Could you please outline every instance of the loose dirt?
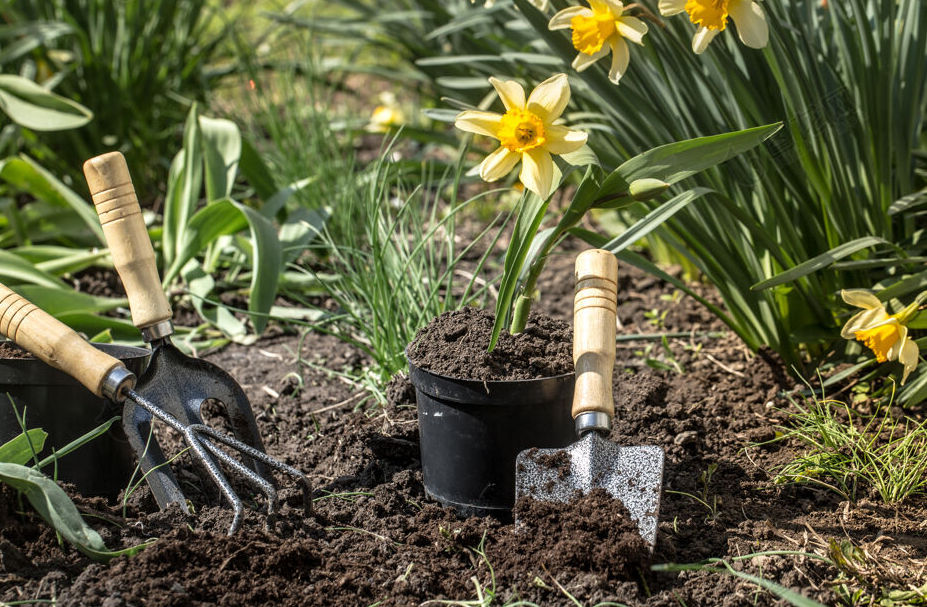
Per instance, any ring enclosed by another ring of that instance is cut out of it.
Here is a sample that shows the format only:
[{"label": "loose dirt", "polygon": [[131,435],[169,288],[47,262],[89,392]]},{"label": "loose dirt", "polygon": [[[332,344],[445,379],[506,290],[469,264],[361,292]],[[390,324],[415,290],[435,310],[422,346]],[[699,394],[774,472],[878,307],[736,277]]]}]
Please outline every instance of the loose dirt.
[{"label": "loose dirt", "polygon": [[0,359],[29,359],[34,358],[30,353],[9,341],[0,341]]},{"label": "loose dirt", "polygon": [[[0,601],[53,600],[64,606],[273,605],[418,605],[435,600],[468,601],[494,592],[493,606],[520,599],[546,607],[588,605],[609,601],[634,607],[786,605],[782,600],[733,575],[705,572],[650,572],[649,563],[693,563],[708,558],[726,558],[738,572],[765,577],[825,604],[837,602],[828,584],[838,573],[826,563],[804,556],[742,556],[769,550],[816,552],[832,537],[881,547],[880,558],[927,555],[927,499],[921,496],[893,508],[868,499],[854,505],[819,487],[772,484],[771,472],[796,453],[790,444],[750,445],[770,437],[784,420],[780,392],[795,385],[772,355],[751,356],[734,337],[705,337],[702,332],[725,329],[688,297],[672,297],[672,288],[632,270],[623,270],[620,297],[621,333],[685,332],[688,336],[667,341],[673,358],[686,373],[650,368],[648,360],[671,364],[658,341],[619,342],[613,390],[618,414],[609,440],[622,444],[659,444],[667,454],[657,544],[652,559],[639,551],[617,501],[597,502],[594,495],[567,508],[520,502],[522,527],[490,519],[462,518],[428,500],[423,490],[413,392],[402,378],[390,385],[388,408],[352,411],[363,393],[318,366],[339,370],[363,366],[364,356],[327,335],[277,336],[249,347],[233,346],[209,358],[236,376],[250,397],[269,452],[308,473],[314,488],[314,516],[305,517],[295,488],[284,487],[277,526],[266,530],[262,514],[249,508],[241,533],[226,538],[229,512],[212,501],[186,455],[180,459],[179,475],[197,510],[191,517],[174,508],[158,513],[144,484],[129,498],[124,517],[121,502],[72,495],[88,521],[114,549],[154,540],[139,556],[97,564],[64,545],[13,490],[0,489]],[[573,254],[554,257],[541,281],[539,312],[566,322],[571,312]],[[251,508],[262,502],[242,488],[241,493]]]},{"label": "loose dirt", "polygon": [[503,331],[493,351],[487,352],[495,316],[490,311],[468,307],[457,311],[445,312],[419,331],[408,350],[409,359],[419,367],[442,376],[483,380],[523,380],[555,376],[572,372],[572,329],[565,321],[534,313],[530,316],[524,331],[515,335]]}]

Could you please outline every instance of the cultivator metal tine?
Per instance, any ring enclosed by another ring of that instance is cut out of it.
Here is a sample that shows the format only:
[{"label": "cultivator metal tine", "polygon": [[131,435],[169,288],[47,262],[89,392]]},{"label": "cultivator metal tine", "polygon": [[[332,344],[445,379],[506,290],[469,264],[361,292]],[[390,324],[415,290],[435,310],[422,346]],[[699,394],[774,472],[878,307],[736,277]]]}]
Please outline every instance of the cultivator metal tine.
[{"label": "cultivator metal tine", "polygon": [[267,499],[267,507],[268,525],[272,525],[276,517],[277,493],[270,482],[231,456],[210,441],[217,441],[274,469],[296,477],[299,481],[302,489],[304,506],[307,514],[311,512],[311,486],[307,477],[298,470],[237,439],[219,432],[203,424],[196,423],[185,425],[163,409],[132,389],[125,389],[125,396],[183,435],[196,458],[200,461],[233,508],[234,513],[229,535],[233,534],[241,525],[244,508],[239,498],[212,456],[227,464],[231,470],[237,473],[254,487],[263,492]]}]

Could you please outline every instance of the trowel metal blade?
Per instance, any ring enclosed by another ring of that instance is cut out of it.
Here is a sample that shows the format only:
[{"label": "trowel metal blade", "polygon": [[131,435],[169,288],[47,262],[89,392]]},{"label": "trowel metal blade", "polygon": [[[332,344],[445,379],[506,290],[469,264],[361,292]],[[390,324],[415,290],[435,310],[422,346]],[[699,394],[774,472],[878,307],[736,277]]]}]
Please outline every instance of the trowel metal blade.
[{"label": "trowel metal blade", "polygon": [[[659,446],[619,446],[601,437],[595,432],[591,432],[565,449],[534,449],[523,451],[516,457],[516,500],[523,496],[530,496],[537,500],[566,503],[573,499],[577,491],[587,494],[594,488],[601,487],[624,504],[643,538],[652,548],[655,544],[664,464],[664,452]],[[569,472],[552,467],[548,463],[561,452],[565,452],[570,458]]]}]

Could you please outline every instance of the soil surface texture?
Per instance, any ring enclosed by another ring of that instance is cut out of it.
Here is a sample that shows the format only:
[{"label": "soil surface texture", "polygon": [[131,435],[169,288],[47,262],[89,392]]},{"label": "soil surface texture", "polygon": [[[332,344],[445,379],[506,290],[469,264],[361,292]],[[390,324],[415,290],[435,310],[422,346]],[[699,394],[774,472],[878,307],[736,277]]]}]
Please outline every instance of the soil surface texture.
[{"label": "soil surface texture", "polygon": [[30,359],[34,358],[30,353],[9,341],[0,341],[0,359]]},{"label": "soil surface texture", "polygon": [[515,335],[502,331],[493,352],[487,352],[494,320],[492,311],[470,307],[443,313],[418,332],[408,350],[409,359],[420,368],[448,377],[489,381],[498,380],[524,380],[556,376],[573,372],[571,327],[565,321],[534,313],[530,317],[523,332]]},{"label": "soil surface texture", "polygon": [[[90,607],[244,605],[304,606],[438,605],[440,600],[499,606],[522,600],[541,606],[591,606],[608,601],[633,607],[782,606],[788,603],[739,575],[763,577],[829,606],[838,602],[832,584],[841,572],[813,555],[826,555],[831,541],[851,540],[883,563],[912,563],[906,583],[917,583],[927,548],[927,498],[917,495],[901,505],[887,506],[871,495],[853,503],[822,487],[772,483],[776,468],[799,454],[798,445],[769,441],[786,419],[781,393],[796,384],[772,355],[752,355],[697,303],[661,282],[633,270],[623,269],[619,289],[620,335],[669,333],[665,348],[658,338],[619,342],[613,388],[617,413],[609,440],[626,445],[655,444],[665,449],[666,461],[657,545],[651,556],[638,540],[620,504],[594,493],[567,506],[524,501],[518,504],[518,524],[458,516],[428,499],[423,490],[414,394],[405,378],[394,379],[386,408],[357,407],[365,395],[336,372],[365,365],[364,355],[328,335],[278,335],[249,346],[232,346],[208,357],[234,375],[249,396],[269,453],[306,472],[313,486],[313,514],[305,515],[300,494],[288,479],[279,477],[281,504],[275,525],[266,528],[262,497],[238,486],[247,510],[242,530],[227,537],[231,514],[185,454],[174,467],[196,514],[185,514],[177,506],[159,512],[143,483],[124,501],[82,496],[67,488],[85,517],[112,550],[150,542],[138,555],[97,563],[64,544],[13,489],[0,488],[0,601],[56,601],[58,605]],[[569,321],[572,311],[572,253],[553,256],[540,282],[538,311],[556,320],[565,360],[569,360]],[[711,558],[726,559],[715,571],[654,572],[650,565],[695,563]],[[159,440],[175,451],[182,442],[169,432],[159,432]],[[470,313],[476,322],[491,322],[489,315]],[[692,287],[717,303],[708,288]],[[211,425],[221,421],[207,410]],[[489,336],[485,323],[476,333]]]}]

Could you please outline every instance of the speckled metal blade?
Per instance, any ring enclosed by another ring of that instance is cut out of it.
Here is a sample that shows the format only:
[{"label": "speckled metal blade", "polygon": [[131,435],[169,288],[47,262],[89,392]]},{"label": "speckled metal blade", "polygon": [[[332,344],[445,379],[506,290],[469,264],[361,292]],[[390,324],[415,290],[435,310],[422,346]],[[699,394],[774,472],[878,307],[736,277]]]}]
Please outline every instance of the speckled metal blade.
[{"label": "speckled metal blade", "polygon": [[[523,496],[530,496],[537,500],[568,503],[580,490],[584,495],[594,488],[601,487],[623,503],[636,523],[642,537],[652,548],[655,544],[663,476],[664,452],[659,446],[619,446],[603,438],[595,432],[589,432],[580,440],[565,449],[534,449],[523,451],[516,458],[516,500]],[[569,456],[569,470],[564,466],[550,465],[562,452]]]}]

